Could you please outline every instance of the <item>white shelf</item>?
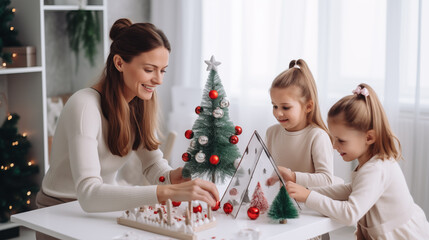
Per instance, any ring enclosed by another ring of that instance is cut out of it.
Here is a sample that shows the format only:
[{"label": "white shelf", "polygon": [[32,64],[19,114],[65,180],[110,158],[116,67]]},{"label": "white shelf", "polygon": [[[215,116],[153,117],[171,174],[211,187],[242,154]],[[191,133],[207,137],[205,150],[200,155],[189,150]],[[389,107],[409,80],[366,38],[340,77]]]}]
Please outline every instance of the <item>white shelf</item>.
[{"label": "white shelf", "polygon": [[104,11],[105,9],[105,7],[100,5],[88,5],[82,8],[81,8],[77,5],[46,5],[42,8],[46,11],[63,11],[80,10],[78,9],[85,10],[100,11]]},{"label": "white shelf", "polygon": [[29,73],[42,72],[43,70],[44,69],[40,66],[35,66],[37,67],[30,67],[12,68],[4,68],[0,69],[0,75],[13,74],[25,73]]},{"label": "white shelf", "polygon": [[0,231],[5,230],[16,227],[20,226],[19,224],[15,223],[9,221],[9,222],[4,223],[0,223]]}]

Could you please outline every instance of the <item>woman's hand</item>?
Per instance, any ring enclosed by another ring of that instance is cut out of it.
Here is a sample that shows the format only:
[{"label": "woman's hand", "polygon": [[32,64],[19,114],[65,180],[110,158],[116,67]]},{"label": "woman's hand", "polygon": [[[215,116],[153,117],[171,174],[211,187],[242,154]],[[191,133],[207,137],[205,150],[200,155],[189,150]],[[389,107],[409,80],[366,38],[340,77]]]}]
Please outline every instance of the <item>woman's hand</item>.
[{"label": "woman's hand", "polygon": [[307,199],[311,191],[308,189],[298,184],[291,182],[293,181],[288,181],[286,184],[286,188],[290,196],[295,199],[299,202],[306,202]]},{"label": "woman's hand", "polygon": [[170,182],[173,184],[183,183],[184,182],[192,180],[189,178],[183,178],[182,173],[183,168],[181,167],[178,168],[170,171]]},{"label": "woman's hand", "polygon": [[[291,181],[295,183],[296,181],[296,174],[290,169],[285,167],[279,166],[278,165],[278,169],[280,173],[280,174],[285,181]],[[278,181],[279,181],[279,179],[276,175],[269,178],[266,183],[268,186],[272,186],[273,185]]]},{"label": "woman's hand", "polygon": [[200,179],[193,179],[195,180],[186,181],[178,184],[162,185],[157,185],[157,196],[159,202],[167,201],[169,198],[173,201],[186,201],[197,200],[202,201],[208,203],[212,207],[216,206],[216,202],[219,201],[219,194],[215,184],[211,182]]}]

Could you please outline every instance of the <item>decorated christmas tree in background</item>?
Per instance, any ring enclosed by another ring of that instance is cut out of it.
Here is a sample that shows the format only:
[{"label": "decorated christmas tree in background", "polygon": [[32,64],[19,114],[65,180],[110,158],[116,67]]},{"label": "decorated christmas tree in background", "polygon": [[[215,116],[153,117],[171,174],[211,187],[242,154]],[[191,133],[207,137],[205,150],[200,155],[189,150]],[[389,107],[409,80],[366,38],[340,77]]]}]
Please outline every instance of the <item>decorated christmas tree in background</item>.
[{"label": "decorated christmas tree in background", "polygon": [[251,207],[255,207],[258,208],[261,213],[263,213],[267,211],[269,207],[268,201],[267,200],[265,196],[261,187],[260,182],[258,182],[254,192],[252,196],[252,199],[250,205]]},{"label": "decorated christmas tree in background", "polygon": [[288,218],[297,218],[298,216],[298,212],[293,203],[286,190],[284,186],[282,186],[279,192],[272,203],[268,213],[268,216],[272,219],[278,221],[283,224],[286,223]]},{"label": "decorated christmas tree in background", "polygon": [[9,220],[11,214],[29,210],[32,196],[38,191],[38,186],[32,181],[31,177],[39,172],[39,167],[33,163],[35,162],[28,160],[27,155],[30,147],[30,143],[27,138],[26,134],[19,134],[16,126],[19,119],[18,114],[9,114],[0,128],[0,212],[0,222],[5,222]]},{"label": "decorated christmas tree in background", "polygon": [[3,53],[3,47],[10,46],[19,46],[21,45],[16,38],[17,32],[15,28],[11,25],[11,21],[13,20],[16,9],[8,7],[11,2],[10,0],[1,0],[0,3],[0,59],[5,63],[12,63],[12,57],[11,53]]},{"label": "decorated christmas tree in background", "polygon": [[227,176],[233,176],[236,170],[234,166],[234,161],[240,157],[239,149],[236,145],[239,139],[237,135],[240,135],[242,131],[241,127],[235,126],[229,118],[229,101],[227,97],[217,71],[217,66],[221,63],[216,61],[212,55],[210,61],[204,61],[208,64],[207,71],[210,71],[203,93],[201,105],[196,107],[195,111],[198,116],[191,130],[185,131],[185,137],[191,140],[190,145],[186,152],[181,157],[186,163],[183,170],[183,177],[207,177],[213,182],[223,181]]}]

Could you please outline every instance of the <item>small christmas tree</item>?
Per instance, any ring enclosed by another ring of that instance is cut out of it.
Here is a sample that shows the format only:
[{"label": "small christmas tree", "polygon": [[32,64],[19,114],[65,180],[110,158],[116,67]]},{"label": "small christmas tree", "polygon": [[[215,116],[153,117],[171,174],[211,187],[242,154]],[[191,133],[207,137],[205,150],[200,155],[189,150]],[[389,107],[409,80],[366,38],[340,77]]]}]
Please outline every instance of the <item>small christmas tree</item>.
[{"label": "small christmas tree", "polygon": [[275,198],[269,210],[268,215],[271,219],[276,220],[277,220],[281,223],[285,223],[287,222],[287,218],[297,218],[298,216],[298,212],[293,203],[286,190],[284,186],[282,186],[279,192]]},{"label": "small christmas tree", "polygon": [[11,214],[29,210],[32,196],[38,191],[38,186],[32,182],[29,178],[33,175],[38,173],[39,169],[37,165],[27,159],[27,154],[30,147],[30,143],[27,138],[26,134],[18,134],[16,125],[19,119],[18,114],[9,114],[0,129],[0,212],[0,222],[5,222],[9,220]]},{"label": "small christmas tree", "polygon": [[210,180],[214,183],[219,180],[223,182],[226,176],[232,176],[235,172],[234,161],[240,157],[239,148],[235,145],[238,141],[237,135],[241,134],[242,130],[240,126],[234,126],[229,119],[229,102],[218,74],[217,67],[220,63],[216,61],[212,55],[210,61],[205,61],[208,65],[209,76],[203,93],[201,105],[196,107],[195,111],[198,115],[197,119],[194,123],[192,130],[185,131],[185,137],[191,140],[190,146],[182,156],[182,158],[186,163],[183,170],[183,176],[186,177],[202,176],[207,175]]},{"label": "small christmas tree", "polygon": [[0,3],[0,58],[3,62],[10,63],[12,62],[12,58],[11,53],[3,53],[3,47],[8,46],[19,46],[21,45],[16,38],[17,32],[15,28],[11,25],[11,21],[13,20],[16,9],[8,7],[11,2],[10,0],[1,0]]},{"label": "small christmas tree", "polygon": [[269,206],[268,202],[263,192],[259,181],[252,196],[252,198],[250,206],[258,208],[261,213],[263,213],[268,210]]}]

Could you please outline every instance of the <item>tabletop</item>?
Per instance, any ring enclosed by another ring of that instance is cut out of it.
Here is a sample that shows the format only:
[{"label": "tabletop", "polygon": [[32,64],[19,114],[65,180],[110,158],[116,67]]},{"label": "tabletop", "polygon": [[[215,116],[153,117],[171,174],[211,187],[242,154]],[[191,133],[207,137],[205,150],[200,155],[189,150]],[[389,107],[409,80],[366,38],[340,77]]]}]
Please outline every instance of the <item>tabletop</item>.
[{"label": "tabletop", "polygon": [[[84,212],[77,201],[70,202],[58,205],[17,214],[11,216],[11,221],[34,230],[47,234],[60,239],[128,239],[163,240],[172,238],[117,224],[116,219],[121,216],[123,212],[89,213]],[[220,211],[214,212],[217,222],[216,227],[197,233],[198,240],[221,239],[227,240],[232,239],[262,239],[266,240],[283,239],[308,239],[345,226],[316,212],[304,207],[301,211],[299,217],[295,219],[288,219],[287,224],[280,224],[272,222],[268,219],[267,214],[261,215],[257,220],[250,220],[247,216],[246,212],[240,212],[236,219]]]}]

